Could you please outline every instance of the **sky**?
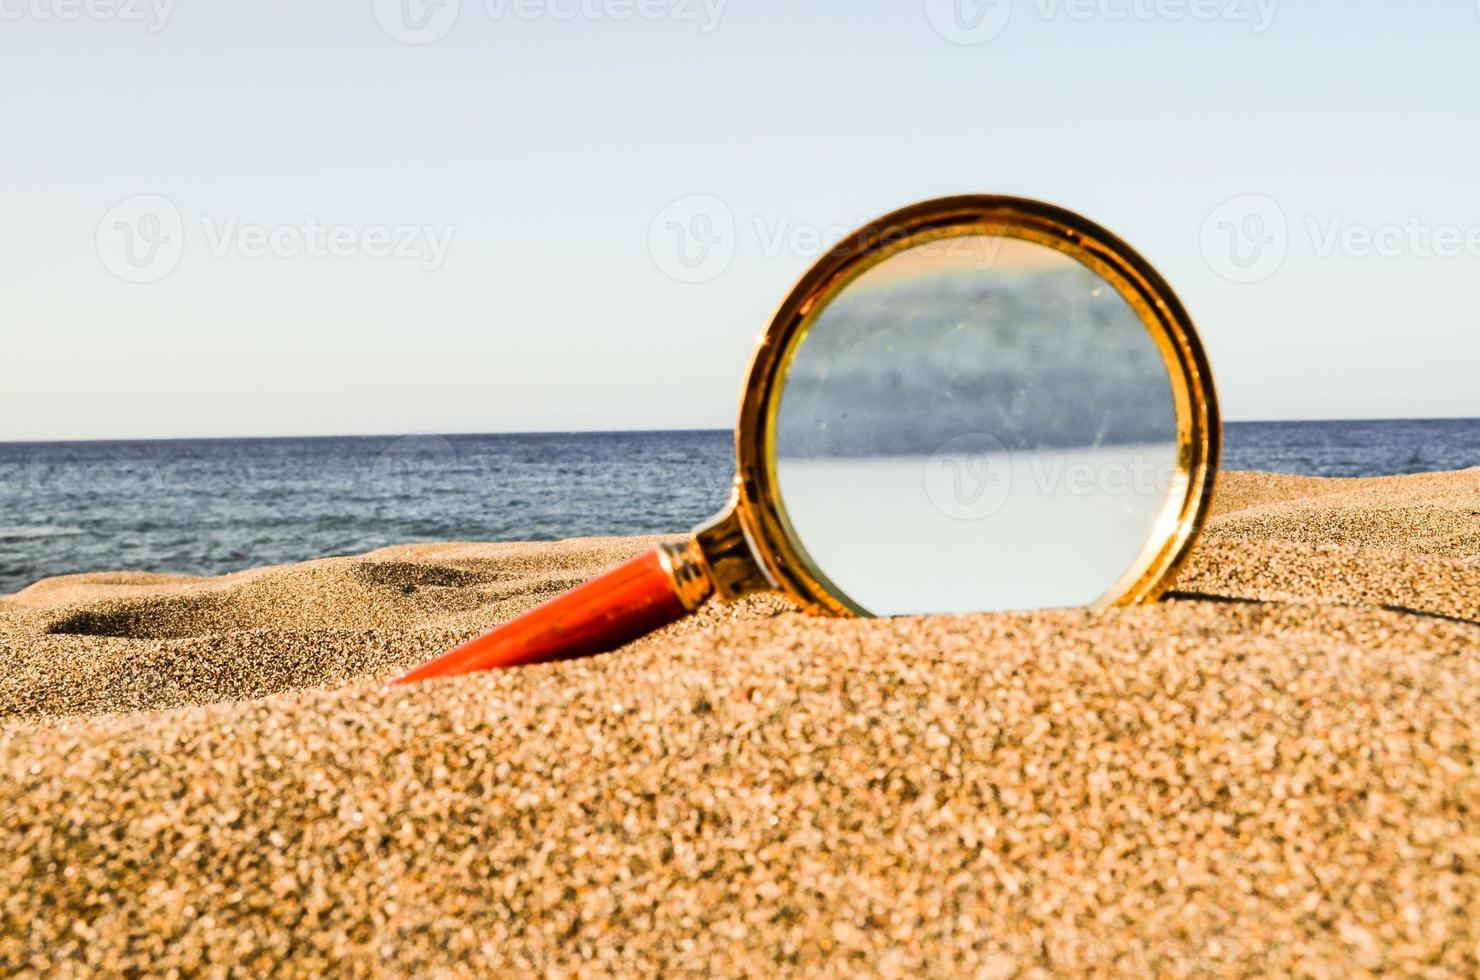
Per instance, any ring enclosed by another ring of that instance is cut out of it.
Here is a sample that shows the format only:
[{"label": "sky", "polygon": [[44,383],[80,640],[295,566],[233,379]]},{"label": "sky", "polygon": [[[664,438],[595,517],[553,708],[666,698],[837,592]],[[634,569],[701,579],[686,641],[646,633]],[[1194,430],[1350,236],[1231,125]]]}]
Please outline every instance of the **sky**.
[{"label": "sky", "polygon": [[333,3],[209,0],[0,0],[0,352],[0,440],[730,427],[751,348],[777,303],[833,239],[880,214],[920,199],[972,191],[1038,197],[1082,213],[1124,237],[1160,270],[1190,309],[1210,354],[1228,420],[1480,416],[1480,319],[1469,304],[1480,269],[1480,7],[1472,0],[1399,4],[1365,0],[858,0],[347,0]]}]

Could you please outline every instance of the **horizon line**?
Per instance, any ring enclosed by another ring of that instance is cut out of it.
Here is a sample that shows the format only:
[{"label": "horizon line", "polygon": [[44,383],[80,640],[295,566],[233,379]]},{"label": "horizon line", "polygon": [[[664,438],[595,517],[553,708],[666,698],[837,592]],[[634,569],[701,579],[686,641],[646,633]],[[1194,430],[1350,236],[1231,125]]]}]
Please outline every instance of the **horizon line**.
[{"label": "horizon line", "polygon": [[[471,437],[526,436],[635,435],[678,433],[733,433],[734,427],[695,427],[587,429],[543,429],[488,431],[443,431],[431,430],[396,433],[331,433],[309,434],[148,436],[68,438],[0,439],[0,445],[43,445],[65,443],[88,444],[142,442],[239,441],[286,440],[397,439],[420,437],[464,438]],[[1396,416],[1392,417],[1376,417],[1232,419],[1223,419],[1224,425],[1270,424],[1312,424],[1391,422],[1423,422],[1480,421],[1478,416]]]}]

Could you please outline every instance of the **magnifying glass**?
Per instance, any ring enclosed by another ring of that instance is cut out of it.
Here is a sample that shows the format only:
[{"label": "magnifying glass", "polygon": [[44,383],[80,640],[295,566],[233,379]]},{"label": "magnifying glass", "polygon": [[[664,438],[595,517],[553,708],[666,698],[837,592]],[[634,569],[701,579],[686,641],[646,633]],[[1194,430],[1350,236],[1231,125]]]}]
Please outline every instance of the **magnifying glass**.
[{"label": "magnifying glass", "polygon": [[780,306],[753,356],[736,430],[737,478],[729,506],[683,542],[653,549],[402,676],[397,684],[608,652],[690,613],[713,596],[729,601],[762,590],[781,590],[809,612],[838,616],[883,616],[1062,607],[1102,608],[1154,601],[1164,592],[1189,551],[1211,505],[1222,432],[1207,358],[1183,305],[1150,265],[1117,237],[1074,213],[1038,201],[996,196],[962,196],[923,202],[888,215],[845,238],[805,275]]}]

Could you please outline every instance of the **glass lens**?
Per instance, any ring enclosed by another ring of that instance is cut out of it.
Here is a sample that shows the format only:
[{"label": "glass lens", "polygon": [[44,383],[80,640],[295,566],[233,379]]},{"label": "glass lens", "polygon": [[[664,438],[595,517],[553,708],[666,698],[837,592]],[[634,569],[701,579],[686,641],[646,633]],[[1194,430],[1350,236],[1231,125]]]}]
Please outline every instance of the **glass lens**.
[{"label": "glass lens", "polygon": [[785,373],[774,431],[775,465],[784,522],[794,545],[829,591],[861,612],[882,615],[1090,605],[1137,567],[1156,537],[1178,473],[1177,420],[1169,376],[1156,343],[1135,311],[1115,289],[1073,258],[1043,245],[1007,237],[972,235],[920,244],[880,262],[835,295],[814,319]]}]

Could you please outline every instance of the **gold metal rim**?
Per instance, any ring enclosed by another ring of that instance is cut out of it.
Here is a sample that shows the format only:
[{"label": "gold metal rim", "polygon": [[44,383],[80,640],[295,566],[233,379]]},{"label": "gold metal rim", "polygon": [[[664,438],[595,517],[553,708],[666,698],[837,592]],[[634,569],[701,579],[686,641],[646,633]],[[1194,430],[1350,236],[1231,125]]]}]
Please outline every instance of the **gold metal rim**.
[{"label": "gold metal rim", "polygon": [[1095,608],[1154,601],[1169,587],[1211,510],[1221,449],[1221,426],[1211,369],[1190,317],[1168,284],[1137,252],[1110,232],[1077,214],[1042,202],[1005,196],[971,195],[925,201],[884,216],[843,240],[802,277],[778,308],[752,359],[736,431],[737,481],[735,513],[766,575],[810,611],[840,616],[865,614],[841,597],[788,534],[774,466],[774,428],[780,392],[778,386],[790,358],[827,302],[857,276],[897,252],[933,240],[971,234],[987,234],[1016,238],[1047,246],[1075,258],[1113,285],[1138,314],[1163,354],[1176,406],[1180,452],[1168,505],[1138,562],[1095,604]]}]

